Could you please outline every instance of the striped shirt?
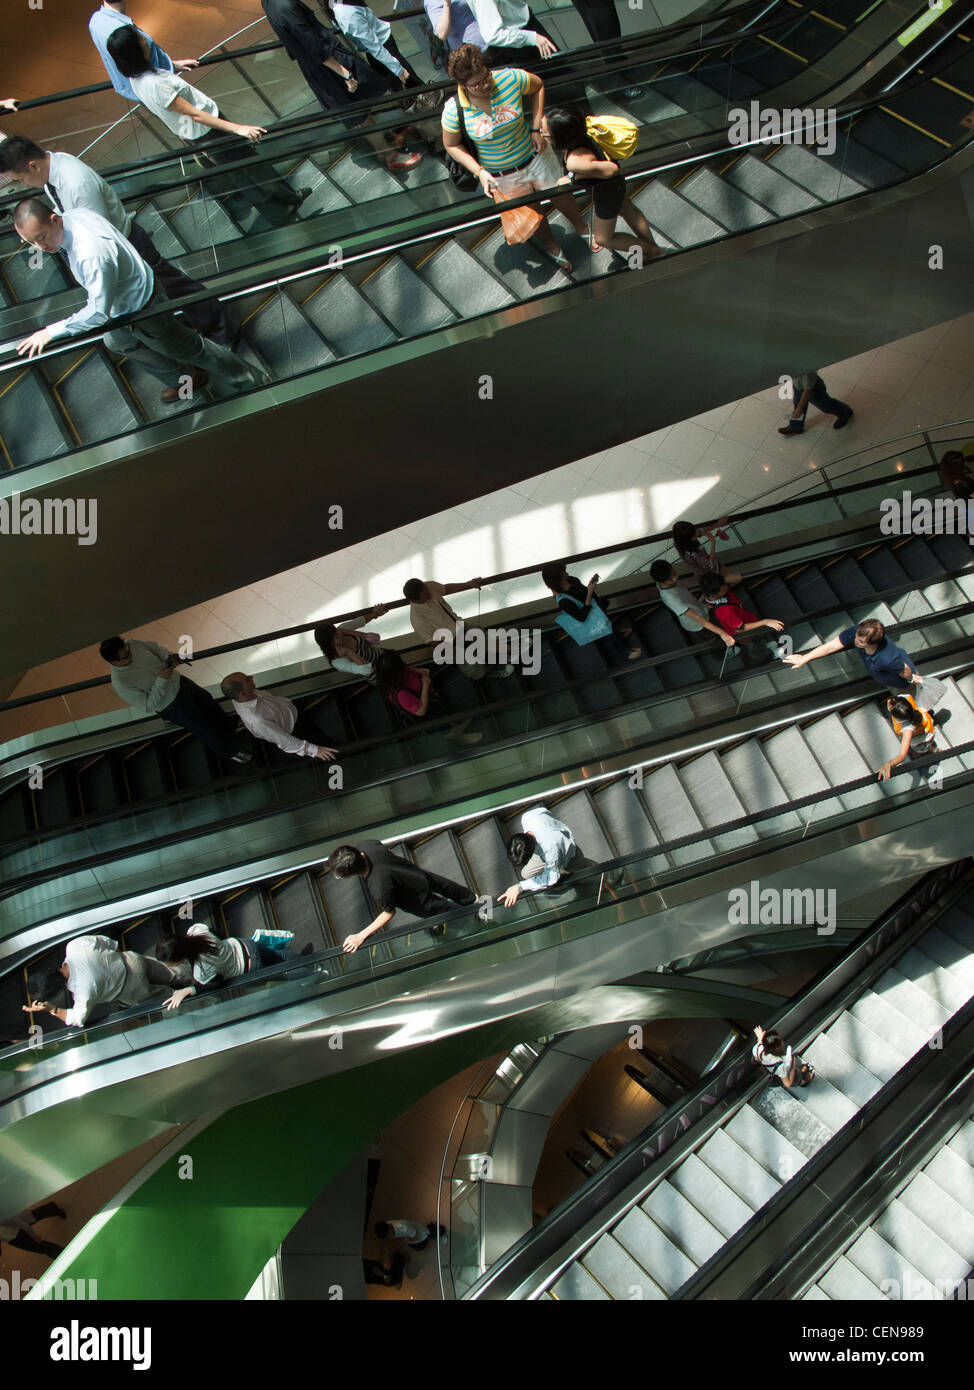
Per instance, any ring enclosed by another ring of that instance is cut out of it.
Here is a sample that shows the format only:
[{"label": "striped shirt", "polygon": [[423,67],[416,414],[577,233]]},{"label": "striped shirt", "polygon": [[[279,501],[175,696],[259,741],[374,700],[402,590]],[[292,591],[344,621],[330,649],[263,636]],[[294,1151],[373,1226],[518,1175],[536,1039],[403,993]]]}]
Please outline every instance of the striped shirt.
[{"label": "striped shirt", "polygon": [[523,99],[530,82],[530,73],[516,68],[499,68],[491,72],[491,115],[471,106],[462,90],[444,106],[441,121],[444,132],[459,133],[460,126],[456,103],[458,99],[463,107],[466,133],[476,147],[478,159],[483,168],[493,172],[517,168],[530,161],[534,154],[530,125],[524,116]]}]

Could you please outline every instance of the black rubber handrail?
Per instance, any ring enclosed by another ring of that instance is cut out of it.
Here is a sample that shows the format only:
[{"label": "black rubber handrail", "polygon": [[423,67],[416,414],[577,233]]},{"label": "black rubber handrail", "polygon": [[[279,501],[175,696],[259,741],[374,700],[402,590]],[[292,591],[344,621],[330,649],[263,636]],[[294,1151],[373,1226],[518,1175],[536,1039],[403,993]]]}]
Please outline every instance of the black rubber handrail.
[{"label": "black rubber handrail", "polygon": [[[320,619],[205,649],[195,654],[193,660],[203,660],[308,632],[321,625]],[[10,710],[110,684],[110,676],[103,676],[0,702],[0,713]],[[665,531],[609,546],[576,553],[563,561],[568,567],[590,559],[613,555],[664,541],[672,549],[671,531]],[[742,522],[773,514],[824,499],[794,497],[748,510],[737,518]],[[827,482],[829,498],[841,498],[877,485],[881,480],[875,478],[834,488],[829,481],[826,468],[817,469],[817,476]],[[484,586],[540,573],[543,561],[484,578]],[[932,464],[895,475],[899,480],[935,474],[939,483],[936,465]],[[336,625],[367,615],[374,605],[338,615],[330,620]],[[408,606],[409,601],[403,598],[394,600],[385,605],[389,611]],[[927,431],[917,431],[915,447],[924,442],[930,447]],[[937,429],[974,425],[974,421],[957,421]],[[861,466],[871,468],[877,466],[874,461]],[[863,449],[864,453],[875,449],[874,445]],[[905,440],[915,437],[911,434],[900,437]]]}]

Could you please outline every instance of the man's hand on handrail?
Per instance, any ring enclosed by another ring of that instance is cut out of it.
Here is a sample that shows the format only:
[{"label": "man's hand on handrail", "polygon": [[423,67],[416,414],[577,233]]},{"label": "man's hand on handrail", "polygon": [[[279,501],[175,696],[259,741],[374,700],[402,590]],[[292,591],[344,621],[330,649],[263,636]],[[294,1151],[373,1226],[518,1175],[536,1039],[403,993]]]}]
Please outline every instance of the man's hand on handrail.
[{"label": "man's hand on handrail", "polygon": [[12,113],[17,111],[19,104],[19,99],[0,99],[0,109]]},{"label": "man's hand on handrail", "polygon": [[40,354],[53,336],[50,329],[39,329],[17,345],[18,355],[22,356],[26,353],[28,357],[32,358]]}]

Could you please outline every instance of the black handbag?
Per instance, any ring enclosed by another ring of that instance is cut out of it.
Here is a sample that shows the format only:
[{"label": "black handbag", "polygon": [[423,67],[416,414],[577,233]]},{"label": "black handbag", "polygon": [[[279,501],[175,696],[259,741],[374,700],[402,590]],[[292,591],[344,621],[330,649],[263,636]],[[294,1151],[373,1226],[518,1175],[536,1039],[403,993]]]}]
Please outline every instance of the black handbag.
[{"label": "black handbag", "polygon": [[[450,177],[457,190],[463,192],[470,192],[479,186],[480,179],[450,155],[447,161],[447,166]],[[473,143],[467,135],[463,111],[458,92],[456,98],[456,106],[460,128],[461,144],[464,150],[476,159],[477,151]],[[450,154],[449,149],[445,153]]]}]

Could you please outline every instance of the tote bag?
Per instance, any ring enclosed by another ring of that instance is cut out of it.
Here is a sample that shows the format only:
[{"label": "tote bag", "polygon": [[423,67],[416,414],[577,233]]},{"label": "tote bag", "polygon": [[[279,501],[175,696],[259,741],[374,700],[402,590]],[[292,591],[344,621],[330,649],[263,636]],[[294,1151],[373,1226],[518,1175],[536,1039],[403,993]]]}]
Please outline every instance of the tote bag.
[{"label": "tote bag", "polygon": [[556,619],[557,624],[579,645],[586,645],[609,635],[612,630],[611,622],[602,609],[593,602],[585,621],[581,621],[564,612],[559,613]]}]

